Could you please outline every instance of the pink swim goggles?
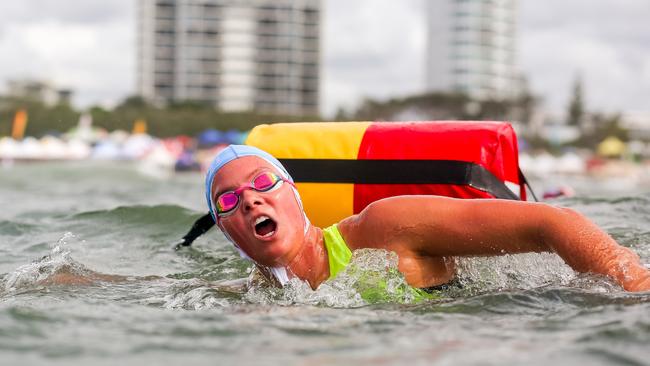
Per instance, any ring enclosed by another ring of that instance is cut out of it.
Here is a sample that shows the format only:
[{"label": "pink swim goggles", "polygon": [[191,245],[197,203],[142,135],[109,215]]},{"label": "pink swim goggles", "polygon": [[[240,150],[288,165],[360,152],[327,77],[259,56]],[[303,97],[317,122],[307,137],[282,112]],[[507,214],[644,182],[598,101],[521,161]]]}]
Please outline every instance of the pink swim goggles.
[{"label": "pink swim goggles", "polygon": [[251,189],[258,192],[270,192],[280,187],[282,182],[286,182],[295,187],[295,185],[290,181],[270,172],[265,172],[256,176],[251,183],[242,186],[232,191],[228,191],[221,194],[215,199],[215,210],[217,217],[225,217],[232,213],[238,206],[241,200],[240,198],[243,191],[247,189]]}]

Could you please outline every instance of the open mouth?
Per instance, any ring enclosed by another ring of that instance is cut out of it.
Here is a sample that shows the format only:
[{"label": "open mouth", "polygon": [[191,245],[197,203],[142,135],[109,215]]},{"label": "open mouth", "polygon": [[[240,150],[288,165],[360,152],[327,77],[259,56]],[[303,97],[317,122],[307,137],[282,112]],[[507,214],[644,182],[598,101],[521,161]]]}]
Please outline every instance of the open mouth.
[{"label": "open mouth", "polygon": [[274,234],[276,230],[277,226],[276,222],[267,216],[262,216],[257,218],[255,222],[255,230],[256,234],[262,237],[268,237]]}]

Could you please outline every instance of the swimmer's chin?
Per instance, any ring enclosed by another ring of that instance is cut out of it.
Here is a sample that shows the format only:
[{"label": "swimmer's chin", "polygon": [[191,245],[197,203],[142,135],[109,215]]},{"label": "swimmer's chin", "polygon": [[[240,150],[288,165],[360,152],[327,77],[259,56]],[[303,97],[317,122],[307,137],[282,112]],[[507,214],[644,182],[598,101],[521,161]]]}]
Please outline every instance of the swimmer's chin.
[{"label": "swimmer's chin", "polygon": [[274,242],[257,249],[251,257],[256,264],[267,267],[285,267],[289,264],[288,258],[291,252],[292,247],[282,242]]}]

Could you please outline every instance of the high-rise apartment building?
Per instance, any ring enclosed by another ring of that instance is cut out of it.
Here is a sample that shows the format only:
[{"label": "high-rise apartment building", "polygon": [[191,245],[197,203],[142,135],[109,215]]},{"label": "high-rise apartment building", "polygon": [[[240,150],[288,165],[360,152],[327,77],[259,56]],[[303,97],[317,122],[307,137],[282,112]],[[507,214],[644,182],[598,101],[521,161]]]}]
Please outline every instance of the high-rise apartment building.
[{"label": "high-rise apartment building", "polygon": [[243,111],[254,110],[262,112],[303,115],[318,113],[320,48],[320,0],[139,0],[138,15],[138,93],[148,100],[158,103],[189,100],[207,102],[224,111]]},{"label": "high-rise apartment building", "polygon": [[428,91],[463,92],[476,99],[506,99],[517,95],[521,89],[521,75],[517,68],[515,59],[517,6],[516,0],[427,0],[428,8],[427,87]]}]

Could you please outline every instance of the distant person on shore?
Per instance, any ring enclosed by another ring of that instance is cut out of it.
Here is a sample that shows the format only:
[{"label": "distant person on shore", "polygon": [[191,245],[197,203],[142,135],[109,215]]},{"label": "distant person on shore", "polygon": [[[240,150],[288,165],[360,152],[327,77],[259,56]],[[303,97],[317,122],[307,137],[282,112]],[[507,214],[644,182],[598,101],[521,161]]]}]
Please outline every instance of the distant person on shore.
[{"label": "distant person on shore", "polygon": [[372,203],[361,212],[327,228],[312,226],[303,210],[299,195],[290,176],[280,162],[268,153],[250,146],[232,145],[218,153],[206,175],[206,198],[210,211],[221,230],[243,257],[251,259],[267,278],[282,285],[294,277],[307,281],[314,290],[323,282],[336,276],[349,263],[352,251],[362,248],[383,249],[397,253],[399,260],[398,267],[410,285],[416,288],[429,288],[447,283],[455,277],[455,257],[472,256],[488,256],[532,252],[555,252],[576,271],[607,275],[629,291],[650,291],[650,271],[641,264],[638,256],[631,250],[620,245],[588,219],[573,210],[539,203],[493,199],[466,200],[435,196],[401,196],[383,199]]}]

